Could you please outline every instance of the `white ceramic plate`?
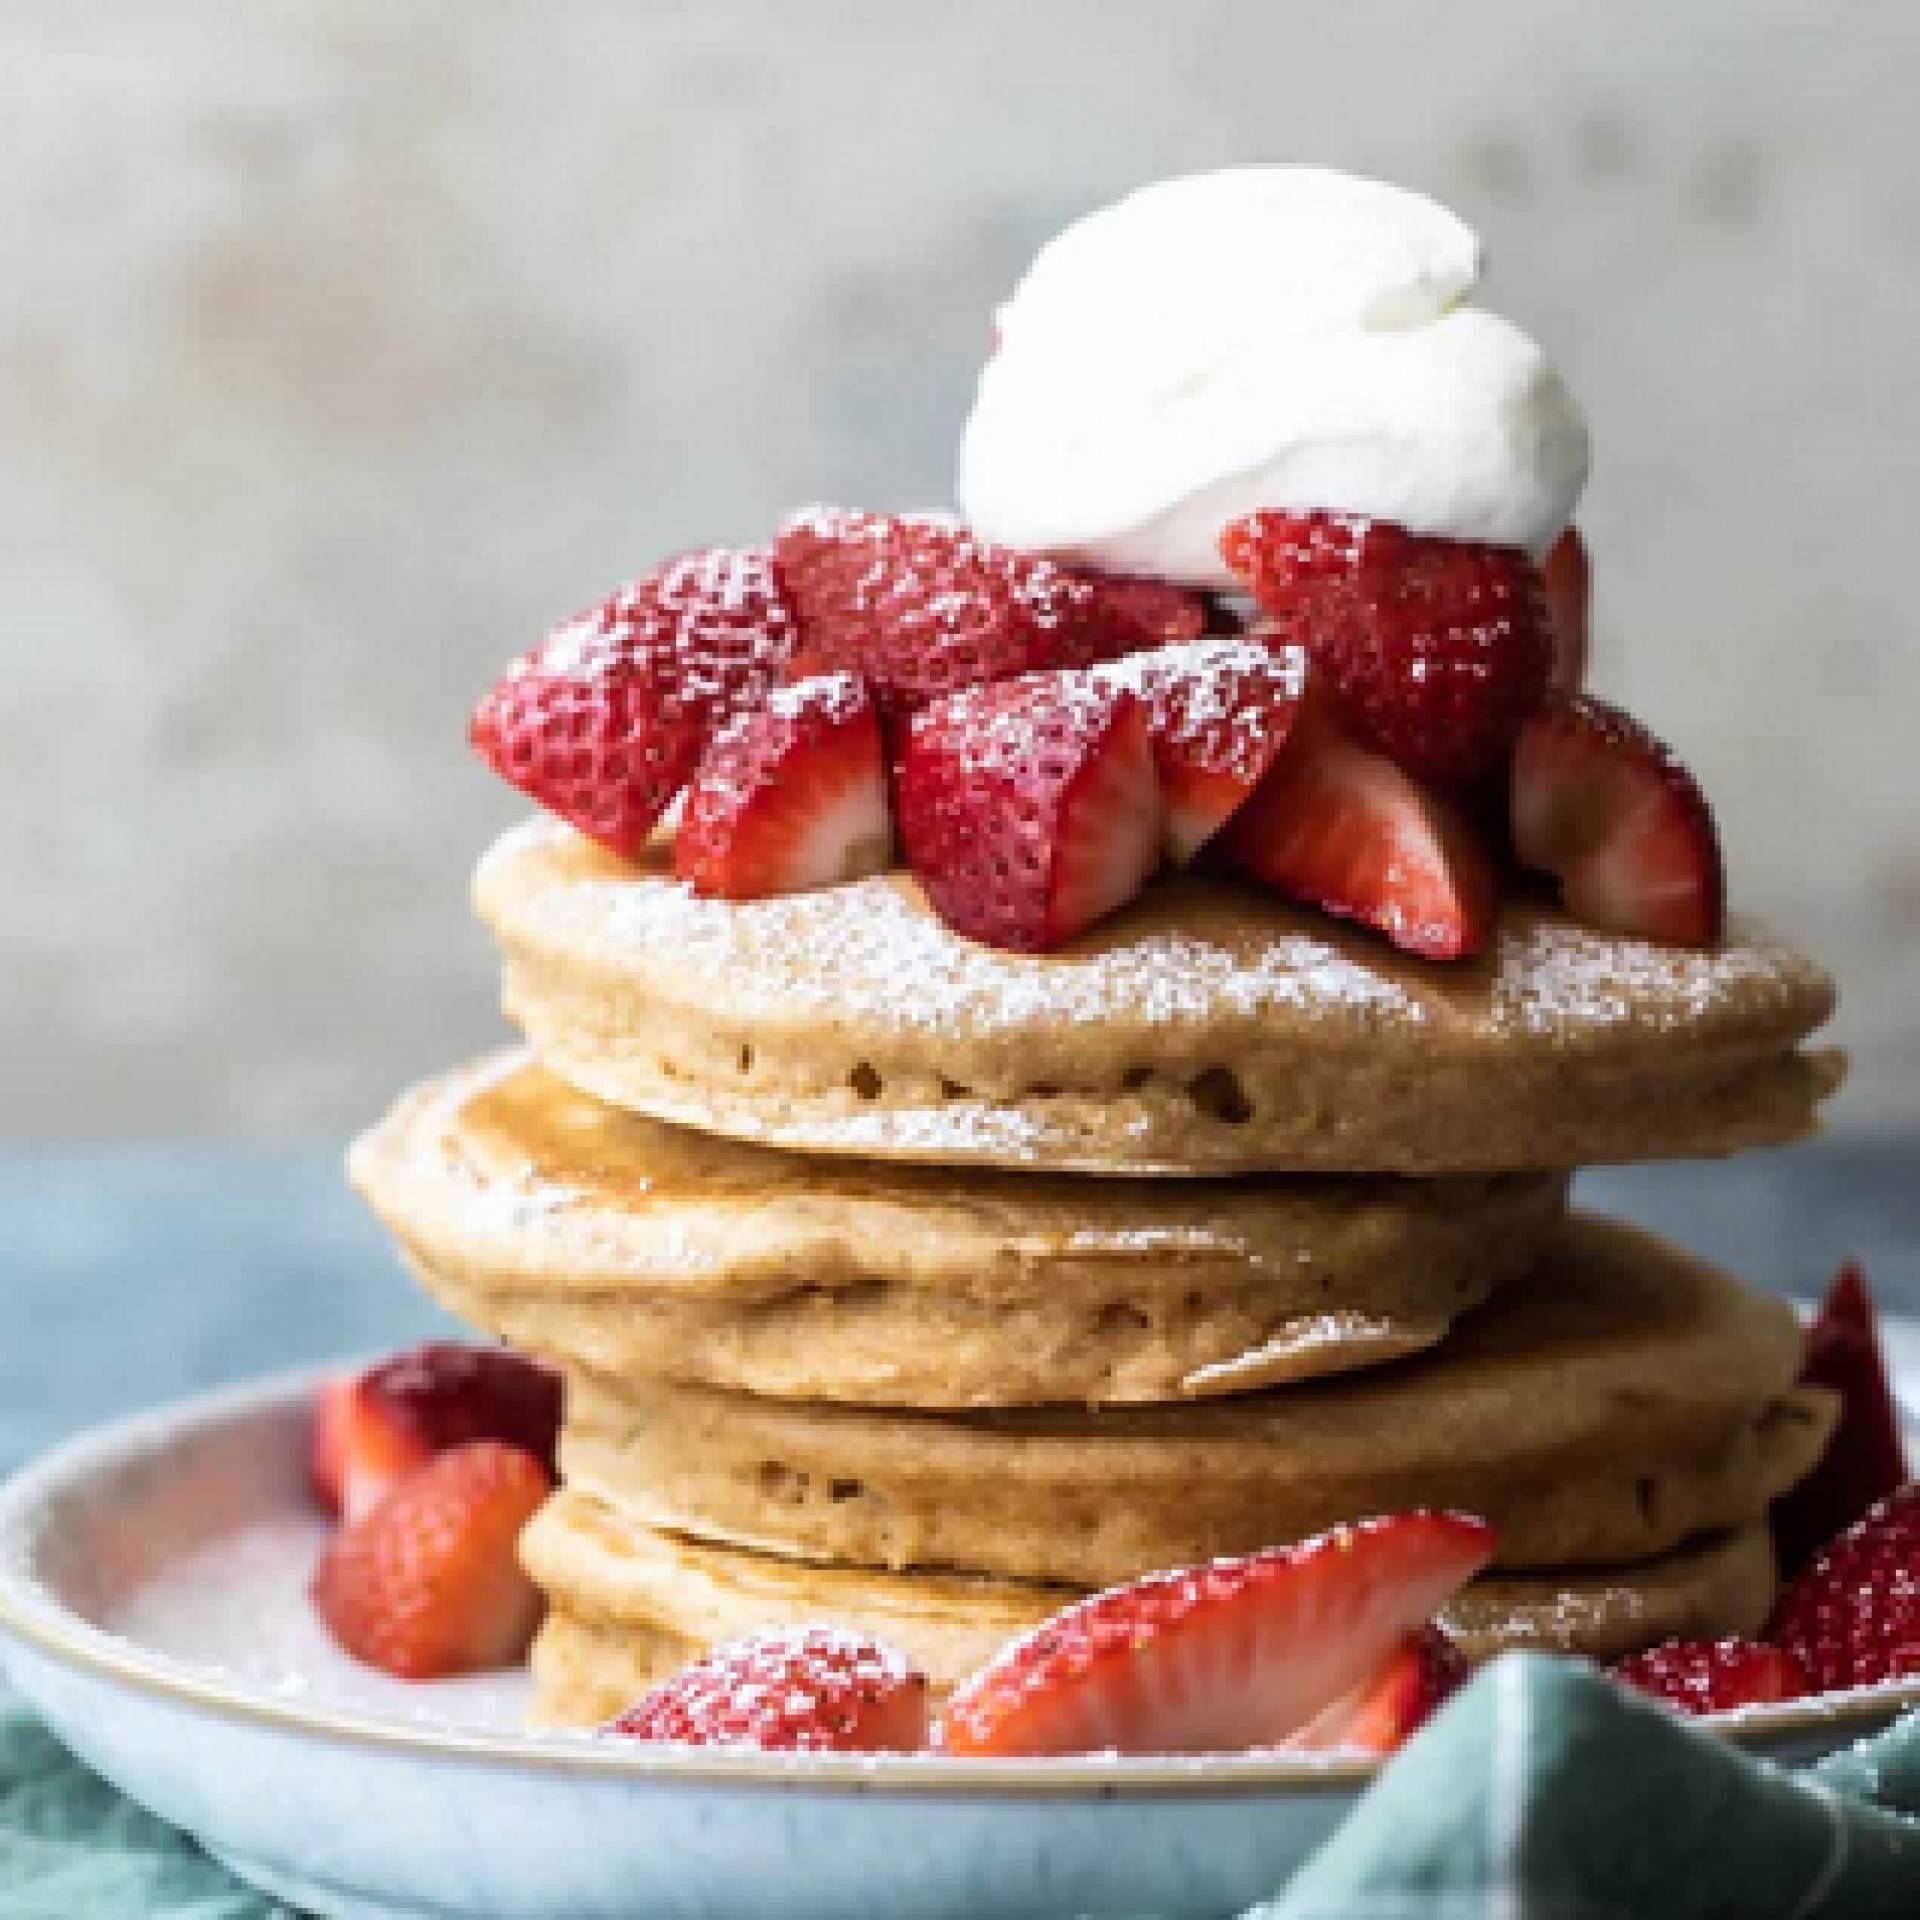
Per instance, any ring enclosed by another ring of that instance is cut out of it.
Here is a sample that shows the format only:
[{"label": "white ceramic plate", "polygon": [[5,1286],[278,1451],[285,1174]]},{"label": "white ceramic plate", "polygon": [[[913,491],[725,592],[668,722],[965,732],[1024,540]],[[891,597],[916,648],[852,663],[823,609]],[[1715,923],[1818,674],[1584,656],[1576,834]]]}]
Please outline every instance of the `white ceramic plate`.
[{"label": "white ceramic plate", "polygon": [[[72,1749],[134,1798],[193,1834],[250,1882],[323,1916],[552,1918],[556,1916],[884,1916],[1083,1914],[1225,1915],[1268,1895],[1348,1810],[1370,1775],[1366,1764],[1252,1756],[1188,1761],[1104,1758],[1036,1763],[963,1762],[924,1756],[861,1760],[669,1751],[517,1730],[525,1683],[517,1677],[416,1686],[384,1679],[339,1656],[309,1614],[304,1586],[323,1531],[304,1488],[303,1432],[311,1375],[225,1391],[69,1443],[0,1489],[0,1653],[12,1682]],[[1915,1689],[1749,1713],[1729,1732],[1782,1757],[1805,1757],[1881,1726]],[[1903,1363],[1920,1356],[1920,1327],[1889,1340]]]}]

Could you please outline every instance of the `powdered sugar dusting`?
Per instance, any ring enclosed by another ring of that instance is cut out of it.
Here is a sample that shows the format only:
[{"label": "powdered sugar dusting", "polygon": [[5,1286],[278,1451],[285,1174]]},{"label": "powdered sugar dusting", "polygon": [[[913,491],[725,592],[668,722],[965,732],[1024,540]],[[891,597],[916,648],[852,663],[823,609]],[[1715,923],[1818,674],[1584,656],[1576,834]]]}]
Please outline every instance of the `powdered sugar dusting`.
[{"label": "powdered sugar dusting", "polygon": [[1533,1034],[1631,1023],[1664,1031],[1695,1027],[1718,1012],[1738,1010],[1743,1022],[1787,1016],[1814,983],[1825,983],[1818,969],[1784,944],[1754,929],[1734,929],[1726,943],[1716,949],[1696,950],[1595,932],[1572,923],[1541,919],[1501,931],[1492,1018],[1497,1025]]},{"label": "powdered sugar dusting", "polygon": [[585,924],[599,921],[617,944],[672,953],[676,970],[726,979],[740,1014],[758,1000],[781,1015],[851,1013],[934,1034],[1009,1033],[1043,1021],[1085,1028],[1120,1021],[1167,1027],[1286,1009],[1390,1015],[1416,1025],[1427,1017],[1422,999],[1385,975],[1358,965],[1331,941],[1304,931],[1280,934],[1252,949],[1164,925],[1045,957],[1012,955],[966,941],[945,928],[907,887],[888,876],[774,901],[734,905],[706,902],[665,880],[639,876],[591,883],[550,905]]}]

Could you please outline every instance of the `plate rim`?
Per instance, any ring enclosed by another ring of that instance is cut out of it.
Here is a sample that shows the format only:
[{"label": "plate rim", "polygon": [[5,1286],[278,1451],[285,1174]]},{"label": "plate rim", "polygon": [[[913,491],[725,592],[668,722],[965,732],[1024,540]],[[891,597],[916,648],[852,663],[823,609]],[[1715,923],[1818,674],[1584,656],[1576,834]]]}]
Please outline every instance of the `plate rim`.
[{"label": "plate rim", "polygon": [[[777,1791],[816,1789],[866,1794],[987,1796],[1021,1793],[1113,1797],[1346,1792],[1368,1785],[1383,1768],[1379,1759],[1337,1754],[1084,1755],[988,1760],[931,1753],[879,1755],[783,1754],[676,1746],[598,1744],[587,1733],[492,1733],[392,1719],[370,1712],[300,1702],[206,1672],[88,1621],[33,1577],[29,1546],[44,1508],[90,1479],[227,1426],[290,1411],[349,1361],[282,1370],[160,1404],[83,1431],[30,1459],[0,1483],[0,1638],[9,1637],[47,1659],[163,1703],[274,1731],[387,1753],[504,1768]],[[1736,1744],[1835,1733],[1835,1721],[1859,1718],[1863,1737],[1920,1702],[1919,1679],[1753,1708],[1695,1722]]]}]

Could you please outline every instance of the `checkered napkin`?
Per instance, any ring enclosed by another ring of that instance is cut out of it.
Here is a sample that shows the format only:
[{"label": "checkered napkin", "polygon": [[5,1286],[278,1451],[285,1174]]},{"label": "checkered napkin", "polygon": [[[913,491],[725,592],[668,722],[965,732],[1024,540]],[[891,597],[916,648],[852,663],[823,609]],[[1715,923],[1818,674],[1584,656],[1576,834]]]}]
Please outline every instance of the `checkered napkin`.
[{"label": "checkered napkin", "polygon": [[[1534,1655],[1511,1655],[1485,1670],[1397,1760],[1294,1882],[1246,1920],[1768,1920],[1867,1920],[1920,1917],[1920,1818],[1920,1730],[1920,1715],[1865,1744],[1798,1775],[1773,1769],[1625,1694],[1588,1667]],[[286,1910],[242,1887],[186,1839],[128,1802],[77,1764],[27,1715],[0,1713],[0,1920],[270,1920]]]}]

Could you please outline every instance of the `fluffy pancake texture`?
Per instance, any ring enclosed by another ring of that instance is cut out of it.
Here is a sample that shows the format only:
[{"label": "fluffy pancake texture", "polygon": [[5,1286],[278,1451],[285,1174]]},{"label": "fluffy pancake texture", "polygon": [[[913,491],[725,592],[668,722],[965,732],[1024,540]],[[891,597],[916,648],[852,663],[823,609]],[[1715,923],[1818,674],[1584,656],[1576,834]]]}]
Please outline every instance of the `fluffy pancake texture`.
[{"label": "fluffy pancake texture", "polygon": [[613,1379],[660,1377],[765,1395],[925,1407],[1154,1401],[1272,1386],[1397,1359],[1440,1341],[1456,1317],[1531,1267],[1564,1217],[1565,1182],[1554,1174],[1415,1182],[1392,1178],[1151,1181],[1027,1176],[810,1159],[682,1130],[587,1099],[519,1053],[500,1056],[416,1089],[351,1150],[350,1177],[409,1254],[427,1287],[457,1314],[531,1353]]},{"label": "fluffy pancake texture", "polygon": [[1424,1357],[1335,1379],[1187,1405],[928,1414],[788,1403],[706,1389],[575,1377],[560,1458],[565,1481],[649,1523],[697,1537],[825,1563],[883,1568],[944,1567],[1090,1586],[1305,1536],[1360,1514],[1451,1506],[1485,1515],[1501,1532],[1498,1565],[1535,1568],[1637,1561],[1667,1552],[1696,1533],[1750,1525],[1816,1462],[1836,1414],[1832,1395],[1796,1385],[1802,1342],[1792,1310],[1634,1228],[1576,1216],[1550,1255]]},{"label": "fluffy pancake texture", "polygon": [[1059,954],[1012,954],[969,942],[942,926],[904,873],[749,904],[698,900],[671,878],[662,852],[628,864],[545,819],[511,831],[482,859],[474,901],[505,951],[505,1003],[550,1070],[603,1101],[708,1131],[824,1154],[1135,1174],[1197,1174],[1257,1171],[1483,1173],[1726,1153],[1801,1136],[1841,1074],[1837,1056],[1801,1050],[1832,1010],[1831,980],[1792,948],[1748,928],[1706,953],[1598,933],[1526,900],[1510,904],[1483,960],[1436,967],[1252,888],[1198,876],[1159,881],[1129,910]]},{"label": "fluffy pancake texture", "polygon": [[[552,1725],[591,1726],[606,1720],[655,1683],[725,1641],[756,1630],[826,1618],[870,1632],[902,1648],[944,1693],[1016,1635],[1078,1596],[1079,1589],[979,1576],[825,1568],[660,1533],[590,1496],[565,1490],[550,1502],[523,1539],[522,1558],[554,1603],[534,1651],[538,1718]],[[1773,1549],[1763,1526],[1689,1543],[1642,1565],[1538,1574],[1492,1573],[1472,1583],[1448,1609],[1446,1624],[1476,1661],[1510,1645],[1543,1646],[1605,1659],[1665,1637],[1753,1632],[1766,1616],[1774,1586]]]}]

